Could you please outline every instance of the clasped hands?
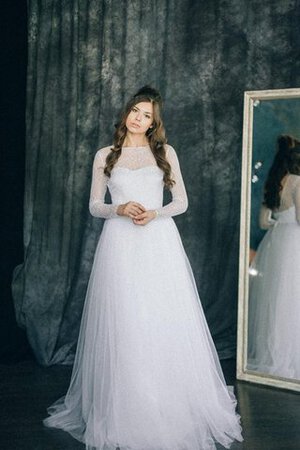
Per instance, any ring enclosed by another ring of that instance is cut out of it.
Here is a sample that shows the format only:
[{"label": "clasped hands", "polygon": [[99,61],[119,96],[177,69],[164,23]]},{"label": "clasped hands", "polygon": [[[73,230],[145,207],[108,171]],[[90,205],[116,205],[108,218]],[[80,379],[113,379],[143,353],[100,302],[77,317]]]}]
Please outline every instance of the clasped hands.
[{"label": "clasped hands", "polygon": [[146,210],[144,206],[137,202],[130,201],[125,204],[119,205],[117,209],[117,214],[121,216],[125,216],[131,218],[134,224],[139,225],[145,225],[155,218],[157,215],[156,211],[152,210]]}]

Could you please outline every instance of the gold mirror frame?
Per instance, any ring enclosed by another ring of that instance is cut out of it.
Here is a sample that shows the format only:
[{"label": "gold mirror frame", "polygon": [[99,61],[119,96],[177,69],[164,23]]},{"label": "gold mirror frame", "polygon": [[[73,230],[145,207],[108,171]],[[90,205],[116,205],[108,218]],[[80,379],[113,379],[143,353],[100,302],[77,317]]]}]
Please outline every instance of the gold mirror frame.
[{"label": "gold mirror frame", "polygon": [[242,172],[241,195],[240,234],[239,275],[238,304],[238,325],[237,348],[237,379],[270,386],[296,391],[300,391],[300,380],[294,380],[257,372],[247,369],[248,327],[248,309],[249,281],[248,277],[249,271],[250,226],[251,214],[251,187],[252,165],[253,133],[253,110],[256,101],[300,98],[300,88],[295,88],[291,89],[270,90],[256,91],[245,91],[244,96],[243,146],[242,153]]}]

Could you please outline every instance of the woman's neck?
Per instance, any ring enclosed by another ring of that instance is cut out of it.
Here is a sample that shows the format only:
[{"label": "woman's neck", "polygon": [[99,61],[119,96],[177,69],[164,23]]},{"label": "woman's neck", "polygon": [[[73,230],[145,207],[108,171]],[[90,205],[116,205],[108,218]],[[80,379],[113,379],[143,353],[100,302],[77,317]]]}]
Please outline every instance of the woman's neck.
[{"label": "woman's neck", "polygon": [[125,138],[123,146],[132,147],[140,147],[149,145],[149,142],[146,136],[144,135],[141,136],[131,135],[131,133],[127,133]]}]

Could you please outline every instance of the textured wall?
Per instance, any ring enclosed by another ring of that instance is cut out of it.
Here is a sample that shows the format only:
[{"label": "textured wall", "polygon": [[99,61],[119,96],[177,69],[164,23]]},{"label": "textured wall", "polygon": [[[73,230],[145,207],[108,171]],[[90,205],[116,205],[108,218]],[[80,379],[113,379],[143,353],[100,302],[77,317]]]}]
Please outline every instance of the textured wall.
[{"label": "textured wall", "polygon": [[237,293],[241,147],[243,90],[296,87],[300,85],[299,35],[300,9],[297,0],[259,1],[223,0],[208,1],[168,0],[153,1],[137,0],[76,1],[30,0],[29,5],[29,54],[27,120],[27,156],[25,210],[25,263],[15,271],[14,292],[18,321],[26,329],[37,358],[44,364],[71,361],[76,341],[86,285],[101,224],[88,215],[91,162],[97,148],[110,144],[114,123],[125,100],[141,85],[149,83],[160,89],[165,100],[165,120],[170,144],[176,148],[180,159],[190,202],[188,213],[176,218],[196,279],[209,324],[221,358],[234,355]]}]

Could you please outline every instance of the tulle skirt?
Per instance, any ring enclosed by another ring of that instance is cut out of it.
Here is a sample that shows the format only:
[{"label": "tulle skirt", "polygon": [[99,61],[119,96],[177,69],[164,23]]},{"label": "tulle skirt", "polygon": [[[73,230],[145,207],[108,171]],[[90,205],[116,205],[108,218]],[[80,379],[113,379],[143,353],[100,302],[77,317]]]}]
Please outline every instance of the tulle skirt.
[{"label": "tulle skirt", "polygon": [[284,223],[278,222],[273,229],[267,232],[258,249],[251,271],[249,287],[249,306],[248,347],[248,369],[283,377],[300,379],[300,329],[299,325],[300,309],[300,279],[299,275],[300,261],[300,226],[296,223]]},{"label": "tulle skirt", "polygon": [[212,339],[209,332],[199,299],[193,275],[174,221],[170,218],[159,218],[144,226],[136,226],[126,218],[113,218],[105,222],[96,252],[88,288],[71,382],[67,394],[48,409],[50,416],[43,422],[47,426],[63,429],[85,443],[88,450],[149,450],[201,450],[216,449],[215,442],[219,442],[227,449],[234,440],[242,441],[239,417],[235,411],[236,401],[232,392],[227,388]]}]

